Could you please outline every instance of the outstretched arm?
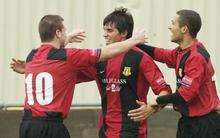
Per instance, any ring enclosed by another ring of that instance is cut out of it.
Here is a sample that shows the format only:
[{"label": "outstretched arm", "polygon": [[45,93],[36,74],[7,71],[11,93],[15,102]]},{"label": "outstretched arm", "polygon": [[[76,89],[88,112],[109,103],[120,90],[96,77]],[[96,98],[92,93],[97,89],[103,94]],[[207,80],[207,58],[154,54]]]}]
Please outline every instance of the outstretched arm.
[{"label": "outstretched arm", "polygon": [[146,42],[147,37],[145,36],[145,32],[144,30],[140,30],[136,32],[135,32],[132,37],[124,41],[113,43],[107,46],[102,48],[101,50],[101,54],[99,60],[100,61],[104,61],[110,58],[112,58],[117,55],[128,51],[130,49],[138,44],[142,44]]},{"label": "outstretched arm", "polygon": [[[85,31],[78,29],[79,30],[74,30],[74,31],[68,34],[65,44],[65,46],[69,43],[79,43],[83,41],[84,41],[85,37]],[[23,60],[12,58],[12,61],[10,63],[10,68],[15,72],[20,74],[24,74],[25,72],[25,70],[26,62]]]},{"label": "outstretched arm", "polygon": [[166,49],[155,47],[148,45],[145,44],[137,46],[139,48],[149,55],[156,61],[164,63],[170,68],[175,68],[176,66],[177,53],[177,49],[173,49],[173,50]]}]

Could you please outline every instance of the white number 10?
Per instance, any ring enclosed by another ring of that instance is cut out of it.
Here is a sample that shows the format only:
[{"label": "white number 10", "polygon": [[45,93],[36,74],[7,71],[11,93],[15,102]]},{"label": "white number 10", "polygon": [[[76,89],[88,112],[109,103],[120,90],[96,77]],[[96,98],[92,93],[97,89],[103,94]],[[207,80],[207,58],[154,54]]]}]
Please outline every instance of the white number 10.
[{"label": "white number 10", "polygon": [[[53,99],[53,79],[52,75],[46,72],[43,72],[36,75],[36,79],[37,80],[33,81],[33,74],[28,74],[26,78],[25,79],[26,89],[27,97],[27,101],[29,105],[33,105],[34,104],[33,91],[33,87],[32,83],[35,82],[35,93],[37,102],[41,105],[46,105],[51,103]],[[44,96],[43,93],[43,86],[44,88]]]}]

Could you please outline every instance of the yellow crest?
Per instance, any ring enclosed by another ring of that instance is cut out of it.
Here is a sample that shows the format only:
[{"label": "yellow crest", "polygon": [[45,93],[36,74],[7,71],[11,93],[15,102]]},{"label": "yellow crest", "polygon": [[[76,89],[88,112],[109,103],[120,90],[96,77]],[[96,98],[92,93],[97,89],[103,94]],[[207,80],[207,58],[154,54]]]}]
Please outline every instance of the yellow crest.
[{"label": "yellow crest", "polygon": [[131,67],[124,67],[123,74],[125,76],[130,76],[131,74]]}]

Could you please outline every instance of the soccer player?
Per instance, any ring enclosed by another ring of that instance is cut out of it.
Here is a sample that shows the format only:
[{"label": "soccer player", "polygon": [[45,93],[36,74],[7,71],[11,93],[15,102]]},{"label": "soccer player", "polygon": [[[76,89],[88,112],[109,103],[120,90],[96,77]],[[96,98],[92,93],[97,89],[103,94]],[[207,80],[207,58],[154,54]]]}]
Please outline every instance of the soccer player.
[{"label": "soccer player", "polygon": [[[99,127],[100,125],[99,136],[101,138],[116,138],[123,137],[130,138],[128,137],[136,138],[147,138],[147,129],[146,118],[150,115],[155,112],[155,109],[151,107],[146,105],[146,96],[150,85],[156,95],[163,95],[167,94],[171,91],[169,87],[165,82],[162,74],[159,69],[153,61],[151,57],[147,55],[137,48],[133,48],[127,52],[105,62],[100,62],[90,68],[79,71],[77,75],[77,82],[82,82],[96,80],[97,86],[98,86],[102,101],[102,115],[100,118]],[[104,35],[106,41],[107,47],[111,45],[128,39],[132,36],[133,26],[133,19],[131,14],[126,11],[128,10],[124,8],[120,8],[107,15],[103,22],[103,26],[105,34]],[[144,116],[141,117],[142,121],[138,122],[135,122],[130,119],[128,115],[128,111],[136,108],[140,109],[144,109]]]},{"label": "soccer player", "polygon": [[123,42],[115,43],[110,46],[95,50],[87,49],[76,49],[72,48],[66,49],[63,48],[65,44],[77,41],[81,38],[83,39],[83,31],[77,35],[71,34],[67,36],[63,18],[58,15],[46,15],[39,21],[39,32],[42,44],[38,48],[31,51],[27,57],[25,68],[25,85],[26,94],[24,106],[24,115],[20,127],[20,138],[70,138],[68,131],[63,123],[63,119],[66,118],[70,108],[78,70],[92,66],[99,62],[103,61],[119,54],[127,51],[137,44],[145,42],[145,36],[143,31],[140,31],[132,37]]},{"label": "soccer player", "polygon": [[[105,62],[98,63],[93,67],[87,70],[83,70],[77,74],[77,81],[81,82],[95,79],[101,96],[102,112],[99,124],[100,128],[99,133],[100,138],[147,138],[147,129],[146,118],[150,115],[155,112],[155,109],[150,107],[146,105],[146,96],[150,85],[156,95],[163,95],[167,94],[171,91],[169,87],[165,82],[162,74],[159,69],[150,57],[138,48],[133,48],[127,52],[109,60]],[[103,24],[104,32],[104,37],[108,46],[111,44],[125,40],[130,38],[132,34],[133,28],[133,19],[131,14],[124,8],[119,8],[114,11],[105,17]],[[144,109],[145,116],[143,115],[140,122],[135,122],[130,119],[128,115],[128,111],[136,108],[140,109]]]},{"label": "soccer player", "polygon": [[[192,10],[181,10],[176,13],[176,15],[171,22],[169,29],[171,33],[171,41],[178,44],[179,46],[172,50],[165,49],[148,46],[139,47],[153,57],[154,60],[167,64],[167,66],[171,68],[175,68],[176,76],[176,83],[177,85],[176,92],[170,95],[163,96],[159,96],[156,100],[156,104],[154,106],[158,104],[166,104],[171,103],[174,105],[174,109],[178,111],[182,116],[179,120],[178,124],[178,128],[176,138],[220,138],[220,114],[216,111],[220,103],[216,88],[214,77],[214,69],[211,62],[210,55],[202,43],[197,40],[196,37],[201,27],[201,20],[200,15],[196,12]],[[132,117],[137,117],[135,114],[131,114]]]}]

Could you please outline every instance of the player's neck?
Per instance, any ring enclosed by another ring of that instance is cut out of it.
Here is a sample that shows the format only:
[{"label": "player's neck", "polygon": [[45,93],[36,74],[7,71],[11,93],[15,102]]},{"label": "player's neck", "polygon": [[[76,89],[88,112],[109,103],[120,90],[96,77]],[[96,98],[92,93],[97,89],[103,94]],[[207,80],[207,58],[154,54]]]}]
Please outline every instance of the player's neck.
[{"label": "player's neck", "polygon": [[51,45],[55,48],[59,49],[61,45],[59,41],[55,40],[53,40],[48,42],[44,42],[41,44],[46,45]]},{"label": "player's neck", "polygon": [[182,42],[180,44],[181,49],[185,49],[189,47],[190,47],[191,43],[197,39],[190,37],[186,37],[188,38],[184,38]]}]

